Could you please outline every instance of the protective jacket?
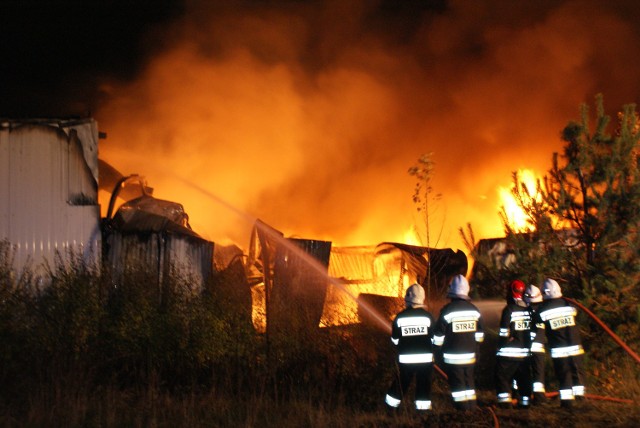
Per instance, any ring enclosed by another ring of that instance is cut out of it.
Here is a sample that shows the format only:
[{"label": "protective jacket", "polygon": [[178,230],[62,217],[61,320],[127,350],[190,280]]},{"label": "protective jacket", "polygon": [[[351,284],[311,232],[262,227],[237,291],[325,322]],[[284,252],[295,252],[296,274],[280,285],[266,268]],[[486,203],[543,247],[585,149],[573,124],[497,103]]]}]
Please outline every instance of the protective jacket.
[{"label": "protective jacket", "polygon": [[[541,322],[536,323],[536,313],[540,307],[540,303],[532,303],[529,308],[531,311],[531,349],[532,362],[531,366],[532,370],[533,394],[543,394],[546,392],[545,383],[545,376],[546,338],[546,331],[545,324]],[[544,400],[544,396],[536,395],[536,400]]]},{"label": "protective jacket", "polygon": [[434,321],[432,315],[421,307],[409,307],[397,315],[392,324],[391,342],[397,347],[399,376],[395,378],[385,398],[386,404],[392,408],[398,408],[414,376],[416,380],[415,395],[415,405],[417,410],[426,411],[431,410],[431,389],[433,365],[433,355],[432,346]]},{"label": "protective jacket", "polygon": [[543,301],[534,314],[534,323],[543,325],[536,328],[536,337],[541,336],[546,333],[550,353],[552,358],[562,358],[584,354],[579,329],[576,322],[577,310],[574,306],[561,298],[557,298]]},{"label": "protective jacket", "polygon": [[532,355],[539,354],[544,354],[546,351],[546,345],[547,341],[546,336],[546,331],[545,324],[541,320],[536,318],[536,312],[539,312],[540,304],[532,304],[529,308],[531,312],[531,351]]},{"label": "protective jacket", "polygon": [[394,320],[392,327],[391,340],[398,350],[398,361],[405,364],[420,363],[433,363],[433,344],[434,319],[431,314],[421,307],[416,308],[408,308],[399,313]]},{"label": "protective jacket", "polygon": [[[549,349],[559,383],[559,393],[562,406],[570,407],[575,396],[584,396],[585,392],[584,379],[582,364],[582,359],[584,352],[581,342],[579,330],[576,321],[577,309],[572,305],[560,297],[556,297],[543,301],[535,313],[535,322],[544,324]],[[536,337],[540,332],[541,328],[537,328]]]},{"label": "protective jacket", "polygon": [[476,352],[477,344],[484,340],[484,333],[481,316],[480,312],[474,304],[467,300],[455,298],[441,309],[434,333],[434,344],[437,346],[442,346],[442,352],[443,360],[446,364],[459,365],[467,365],[476,363]]},{"label": "protective jacket", "polygon": [[496,355],[499,357],[522,359],[526,358],[530,355],[531,341],[531,311],[522,300],[518,300],[510,299],[509,303],[503,309],[500,323],[498,351]]},{"label": "protective jacket", "polygon": [[495,373],[498,404],[511,406],[512,398],[512,386],[517,385],[518,405],[525,407],[529,406],[532,387],[529,360],[531,341],[531,313],[525,302],[520,298],[507,297],[507,303],[502,312],[499,331],[499,340]]}]

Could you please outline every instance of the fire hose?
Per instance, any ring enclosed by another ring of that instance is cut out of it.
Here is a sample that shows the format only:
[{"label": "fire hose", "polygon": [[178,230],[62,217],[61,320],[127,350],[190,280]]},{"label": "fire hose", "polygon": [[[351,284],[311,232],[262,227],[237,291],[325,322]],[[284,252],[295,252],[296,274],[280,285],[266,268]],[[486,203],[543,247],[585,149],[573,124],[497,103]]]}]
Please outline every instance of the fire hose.
[{"label": "fire hose", "polygon": [[[565,300],[579,308],[584,312],[592,319],[623,349],[637,362],[640,363],[640,356],[636,353],[625,343],[601,320],[591,311],[582,304],[571,298],[563,297]],[[633,400],[614,397],[603,396],[594,394],[585,394],[585,398],[593,400],[597,400],[614,402],[628,404],[634,404]],[[499,421],[491,406],[487,407],[487,408],[491,414],[494,423],[494,427],[499,427]],[[449,378],[446,374],[438,365],[434,364],[436,371],[446,380]],[[545,395],[549,398],[551,398],[559,395],[559,392],[555,391],[556,392],[547,392]]]},{"label": "fire hose", "polygon": [[578,307],[587,314],[601,327],[610,335],[615,342],[619,345],[630,355],[634,358],[636,362],[640,363],[640,357],[628,346],[607,326],[592,312],[586,307],[575,300],[567,297],[562,297],[567,301],[572,304]]}]

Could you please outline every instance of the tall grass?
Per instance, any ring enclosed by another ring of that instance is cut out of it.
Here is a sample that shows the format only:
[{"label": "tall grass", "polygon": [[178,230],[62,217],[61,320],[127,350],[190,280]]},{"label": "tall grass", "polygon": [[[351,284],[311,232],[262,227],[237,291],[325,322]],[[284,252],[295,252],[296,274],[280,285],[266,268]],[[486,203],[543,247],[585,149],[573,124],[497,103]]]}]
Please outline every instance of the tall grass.
[{"label": "tall grass", "polygon": [[[27,274],[15,275],[11,272],[11,254],[7,246],[0,243],[0,425],[4,427],[357,427],[424,426],[425,420],[414,412],[408,399],[398,415],[387,415],[382,400],[395,371],[394,356],[387,334],[367,324],[305,331],[293,326],[267,336],[254,332],[244,293],[238,272],[221,272],[202,289],[194,292],[191,280],[172,274],[161,284],[145,269],[131,269],[117,284],[108,273],[87,265],[78,257],[66,257],[67,262],[58,261],[41,288],[41,281]],[[487,409],[466,416],[453,410],[446,381],[436,375],[434,382],[434,412],[429,418],[431,424],[453,426],[492,426],[493,417]],[[589,381],[605,395],[639,396],[638,368],[630,364],[613,375],[604,372],[607,361],[591,361],[589,370],[602,370]],[[482,349],[478,376],[481,402],[488,405],[493,401],[491,339]],[[584,415],[591,420],[607,418],[608,426],[624,426],[622,421],[617,425],[615,417],[638,417],[637,412],[619,412],[619,403]],[[523,416],[501,413],[502,426],[521,426]],[[563,418],[547,410],[540,420],[546,424],[562,423]],[[529,421],[528,426],[542,426]]]},{"label": "tall grass", "polygon": [[[375,355],[362,355],[363,348],[375,353],[386,347],[374,345],[382,335],[337,330],[308,332],[304,335],[284,333],[267,338],[254,332],[250,313],[229,290],[229,284],[241,283],[225,272],[217,276],[201,290],[194,292],[191,280],[172,274],[158,285],[157,277],[141,268],[131,270],[116,284],[107,273],[87,264],[73,254],[58,261],[44,281],[21,275],[18,281],[11,272],[10,250],[5,242],[0,249],[0,405],[0,416],[4,426],[227,426],[264,424],[265,409],[288,409],[311,404],[321,413],[328,407],[358,402],[375,390],[376,402],[381,395]],[[356,349],[355,340],[367,345]],[[289,409],[285,419],[294,418]],[[40,281],[48,286],[38,287]]]}]

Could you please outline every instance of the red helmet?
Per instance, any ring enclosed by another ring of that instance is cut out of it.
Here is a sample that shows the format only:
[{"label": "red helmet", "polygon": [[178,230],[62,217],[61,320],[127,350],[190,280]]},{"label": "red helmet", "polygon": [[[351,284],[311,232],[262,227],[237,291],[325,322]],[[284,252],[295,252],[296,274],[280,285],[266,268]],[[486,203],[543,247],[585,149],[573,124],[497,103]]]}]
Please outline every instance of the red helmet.
[{"label": "red helmet", "polygon": [[517,299],[522,299],[523,297],[526,286],[524,282],[520,280],[513,280],[510,285],[510,294],[512,298]]}]

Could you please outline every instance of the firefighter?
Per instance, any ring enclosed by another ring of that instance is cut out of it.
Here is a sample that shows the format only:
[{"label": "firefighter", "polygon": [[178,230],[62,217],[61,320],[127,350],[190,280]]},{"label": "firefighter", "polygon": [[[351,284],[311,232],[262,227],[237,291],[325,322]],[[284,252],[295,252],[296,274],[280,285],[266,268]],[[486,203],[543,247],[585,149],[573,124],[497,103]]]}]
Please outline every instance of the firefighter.
[{"label": "firefighter", "polygon": [[516,386],[518,404],[519,408],[529,408],[532,391],[530,365],[531,331],[531,318],[530,311],[523,299],[526,286],[521,280],[514,280],[509,285],[507,295],[507,303],[502,312],[500,323],[498,349],[496,355],[496,367],[495,376],[498,405],[502,407],[512,408],[512,385]]},{"label": "firefighter", "polygon": [[[546,336],[545,327],[544,323],[535,323],[532,321],[531,327],[531,371],[533,398],[533,405],[547,403],[545,383]],[[531,314],[532,320],[536,319],[534,315],[538,312],[540,304],[543,300],[542,295],[539,288],[534,285],[528,285],[525,291],[524,300],[528,304]]]},{"label": "firefighter", "polygon": [[461,410],[470,410],[476,407],[475,377],[474,373],[478,344],[484,341],[484,334],[481,314],[477,307],[469,301],[469,283],[463,275],[457,275],[451,280],[447,296],[451,300],[441,309],[434,333],[434,345],[441,347],[443,365],[447,376],[453,402],[456,409]]},{"label": "firefighter", "polygon": [[433,345],[432,347],[434,322],[433,316],[424,307],[425,293],[422,286],[416,283],[412,285],[407,289],[405,297],[406,308],[395,317],[392,325],[391,340],[398,352],[398,361],[399,376],[396,376],[387,393],[385,401],[390,408],[396,409],[400,406],[401,402],[414,378],[416,383],[415,390],[415,408],[420,411],[427,411],[432,409],[431,392],[433,365]]},{"label": "firefighter", "polygon": [[[572,408],[575,397],[584,397],[585,389],[583,382],[584,376],[582,365],[582,360],[584,353],[579,330],[576,321],[577,309],[572,305],[562,298],[562,292],[560,286],[554,279],[549,278],[544,281],[542,288],[543,301],[534,315],[536,324],[540,323],[544,325],[549,348],[556,376],[560,385],[559,391],[561,406],[567,408]],[[539,333],[540,328],[536,332],[536,337]]]}]

